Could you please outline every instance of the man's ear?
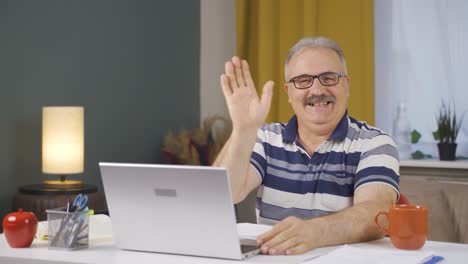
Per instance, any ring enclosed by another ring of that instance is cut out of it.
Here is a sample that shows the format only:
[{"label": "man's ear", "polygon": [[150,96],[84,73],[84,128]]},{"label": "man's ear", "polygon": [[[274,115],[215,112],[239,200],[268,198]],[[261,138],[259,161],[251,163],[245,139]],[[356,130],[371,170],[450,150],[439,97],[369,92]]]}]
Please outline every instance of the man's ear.
[{"label": "man's ear", "polygon": [[283,87],[286,94],[287,94],[288,98],[288,102],[291,103],[290,100],[289,96],[288,91],[289,88],[288,83],[285,82],[284,85],[284,87]]}]

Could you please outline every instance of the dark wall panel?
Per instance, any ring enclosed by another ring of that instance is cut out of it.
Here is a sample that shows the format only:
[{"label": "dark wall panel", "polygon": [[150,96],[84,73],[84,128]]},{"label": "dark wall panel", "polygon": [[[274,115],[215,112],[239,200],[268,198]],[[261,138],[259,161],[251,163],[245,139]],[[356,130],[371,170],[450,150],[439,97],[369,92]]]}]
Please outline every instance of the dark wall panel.
[{"label": "dark wall panel", "polygon": [[104,0],[56,1],[48,0],[34,1],[0,0],[0,216],[4,216],[11,208],[12,198],[19,185],[39,183],[52,177],[43,176],[41,170],[41,107],[45,105],[81,105],[85,107],[85,173],[79,177],[85,182],[102,186],[98,166],[98,161],[114,161],[151,163],[160,162],[159,150],[167,130],[185,127],[190,128],[199,125],[199,1],[170,0],[164,1]]}]

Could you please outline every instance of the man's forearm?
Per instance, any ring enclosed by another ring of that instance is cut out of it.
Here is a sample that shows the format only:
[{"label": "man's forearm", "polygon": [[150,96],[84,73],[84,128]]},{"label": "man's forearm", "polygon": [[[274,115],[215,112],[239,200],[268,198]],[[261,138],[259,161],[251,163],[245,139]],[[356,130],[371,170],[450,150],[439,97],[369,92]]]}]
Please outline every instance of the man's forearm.
[{"label": "man's forearm", "polygon": [[383,235],[373,221],[376,214],[380,211],[386,210],[396,201],[397,193],[393,188],[385,184],[369,184],[358,188],[353,198],[353,206],[338,212],[324,216],[305,220],[292,216],[286,218],[277,224],[269,231],[257,237],[257,241],[261,246],[262,253],[267,254],[300,254],[312,249],[320,247],[368,241],[379,238]]},{"label": "man's forearm", "polygon": [[224,167],[228,170],[230,179],[231,187],[234,203],[237,203],[243,200],[248,193],[249,190],[245,190],[245,186],[250,160],[250,159],[256,138],[256,131],[248,131],[233,131],[230,137],[221,151],[213,164],[215,166]]},{"label": "man's forearm", "polygon": [[337,213],[309,220],[308,223],[315,232],[314,236],[312,248],[342,244],[355,243],[372,240],[382,237],[383,235],[373,221],[375,215],[380,211],[386,210],[391,206],[391,202],[387,203],[367,201]]},{"label": "man's forearm", "polygon": [[226,154],[228,147],[229,149],[230,141],[230,136],[224,145],[221,150],[218,154],[215,160],[212,165],[213,166],[219,167],[223,167],[222,162],[223,164],[224,157]]}]

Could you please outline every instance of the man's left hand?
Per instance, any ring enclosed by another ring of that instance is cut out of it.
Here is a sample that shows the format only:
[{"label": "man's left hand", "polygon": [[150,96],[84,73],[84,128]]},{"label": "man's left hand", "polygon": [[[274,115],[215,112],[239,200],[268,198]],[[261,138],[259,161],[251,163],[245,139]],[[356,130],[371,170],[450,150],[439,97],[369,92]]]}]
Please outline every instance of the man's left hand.
[{"label": "man's left hand", "polygon": [[277,224],[269,231],[257,237],[257,242],[260,247],[263,254],[276,255],[284,254],[287,255],[292,255],[301,254],[314,248],[312,238],[314,238],[314,229],[310,227],[310,222],[296,217],[290,216]]}]

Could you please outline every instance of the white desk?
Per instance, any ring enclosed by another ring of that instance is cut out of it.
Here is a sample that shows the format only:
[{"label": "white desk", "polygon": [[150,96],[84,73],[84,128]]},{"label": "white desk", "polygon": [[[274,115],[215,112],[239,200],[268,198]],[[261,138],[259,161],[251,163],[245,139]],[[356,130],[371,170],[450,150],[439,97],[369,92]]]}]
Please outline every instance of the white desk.
[{"label": "white desk", "polygon": [[[119,250],[113,245],[112,241],[91,242],[90,248],[76,251],[66,251],[48,250],[46,242],[34,242],[31,248],[24,248],[14,249],[9,247],[4,238],[4,234],[0,234],[0,263],[16,263],[20,264],[39,263],[55,263],[55,261],[62,263],[120,263],[204,263],[299,263],[306,259],[315,255],[319,255],[334,249],[335,247],[320,248],[299,256],[271,256],[259,255],[242,262],[218,259],[173,255]],[[444,263],[467,263],[468,255],[468,244],[459,244],[427,241],[423,249],[445,257]],[[389,248],[393,248],[388,238],[384,238],[376,241],[352,245],[358,247],[373,247],[381,249]]]}]

